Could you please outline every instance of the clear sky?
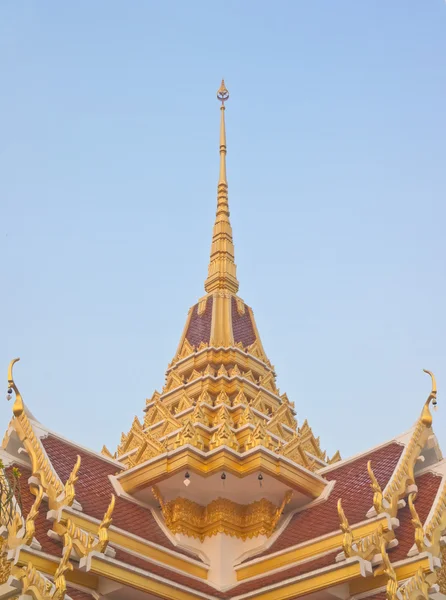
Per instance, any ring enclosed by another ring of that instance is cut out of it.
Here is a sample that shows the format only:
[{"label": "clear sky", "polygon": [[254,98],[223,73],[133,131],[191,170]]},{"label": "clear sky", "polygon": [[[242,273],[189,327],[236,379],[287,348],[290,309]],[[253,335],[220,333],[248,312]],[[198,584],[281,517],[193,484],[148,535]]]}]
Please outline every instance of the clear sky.
[{"label": "clear sky", "polygon": [[[215,94],[223,75],[231,95],[226,110],[229,194],[241,297],[253,307],[266,352],[277,369],[279,387],[295,402],[300,424],[306,417],[330,454],[339,448],[344,457],[401,434],[415,422],[431,386],[422,368],[434,370],[439,384],[439,407],[433,426],[446,449],[446,290],[445,181],[446,3],[442,0],[349,1],[345,0],[122,2],[107,0],[69,2],[5,0],[0,5],[0,241],[2,270],[0,367],[5,387],[9,359],[21,356],[14,375],[27,405],[46,426],[89,447],[114,449],[137,413],[141,418],[146,398],[163,386],[165,370],[175,351],[189,307],[203,294],[216,201],[219,113]],[[3,399],[0,426],[5,429],[13,408]]]}]

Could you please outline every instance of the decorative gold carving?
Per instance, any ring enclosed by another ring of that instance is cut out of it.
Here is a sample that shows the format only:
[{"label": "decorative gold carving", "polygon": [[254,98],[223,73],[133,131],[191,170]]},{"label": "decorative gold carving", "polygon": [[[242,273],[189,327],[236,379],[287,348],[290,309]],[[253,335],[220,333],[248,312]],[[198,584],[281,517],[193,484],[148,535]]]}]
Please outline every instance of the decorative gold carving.
[{"label": "decorative gold carving", "polygon": [[423,552],[425,548],[424,532],[422,523],[420,519],[414,504],[414,501],[416,497],[416,493],[410,493],[408,497],[408,503],[411,514],[411,522],[414,527],[415,531],[415,542],[419,552]]},{"label": "decorative gold carving", "polygon": [[235,365],[232,369],[230,373],[230,376],[233,377],[237,376],[241,376],[241,372],[237,364],[235,364]]},{"label": "decorative gold carving", "polygon": [[249,404],[249,402],[243,390],[240,390],[240,391],[234,399],[233,402],[233,406],[240,405],[240,404],[247,405]]},{"label": "decorative gold carving", "polygon": [[209,446],[211,450],[221,446],[225,445],[237,451],[239,450],[239,445],[236,436],[227,423],[223,423],[219,428],[212,436]]},{"label": "decorative gold carving", "polygon": [[231,405],[229,397],[227,393],[224,390],[220,392],[216,399],[215,405],[224,404],[229,406]]},{"label": "decorative gold carving", "polygon": [[115,505],[115,497],[112,493],[110,503],[98,528],[96,536],[79,528],[70,518],[65,519],[61,519],[60,523],[55,523],[54,526],[57,533],[63,537],[64,547],[70,546],[70,553],[73,548],[79,557],[85,556],[94,551],[104,553],[109,543],[109,528],[112,522],[112,516]]},{"label": "decorative gold carving", "polygon": [[195,369],[194,369],[191,374],[189,378],[188,377],[188,382],[191,382],[202,377],[203,375],[201,372]]},{"label": "decorative gold carving", "polygon": [[356,556],[368,561],[371,561],[376,554],[380,553],[383,541],[385,546],[386,541],[383,535],[383,527],[381,523],[376,530],[376,531],[364,537],[354,540],[352,532],[342,506],[342,501],[340,497],[337,504],[337,508],[340,521],[340,526],[343,533],[343,550],[346,558]]},{"label": "decorative gold carving", "polygon": [[251,370],[249,370],[245,372],[244,371],[243,376],[246,380],[247,379],[253,383],[257,384],[257,382]]},{"label": "decorative gold carving", "polygon": [[432,416],[429,409],[429,404],[436,399],[437,390],[434,376],[428,371],[424,371],[432,377],[432,389],[425,403],[410,440],[404,450],[400,460],[383,494],[369,463],[368,469],[372,482],[372,487],[374,491],[374,497],[373,502],[376,513],[387,512],[393,517],[396,516],[398,509],[398,502],[405,496],[407,487],[415,483],[414,468],[417,460],[424,447],[427,440],[431,434]]},{"label": "decorative gold carving", "polygon": [[199,316],[203,315],[206,309],[207,301],[208,297],[207,295],[205,296],[199,300],[197,309],[197,313]]},{"label": "decorative gold carving", "polygon": [[188,419],[182,430],[178,434],[175,441],[175,448],[188,444],[196,447],[203,451],[204,447],[204,441],[201,435],[197,431],[191,419]]},{"label": "decorative gold carving", "polygon": [[255,428],[249,435],[245,443],[245,450],[249,450],[257,446],[261,445],[269,449],[271,449],[273,446],[271,438],[262,422],[258,422]]},{"label": "decorative gold carving", "polygon": [[200,395],[198,399],[198,402],[201,404],[208,404],[209,406],[213,406],[213,402],[211,397],[207,391],[203,391]]},{"label": "decorative gold carving", "polygon": [[246,406],[246,407],[240,417],[238,423],[238,427],[240,428],[246,425],[250,424],[255,426],[258,422],[258,417],[255,416],[253,412],[249,406]]},{"label": "decorative gold carving", "polygon": [[427,577],[422,568],[419,568],[414,576],[413,576],[404,584],[399,588],[398,592],[402,600],[429,600],[429,591],[431,586],[427,580]]},{"label": "decorative gold carving", "polygon": [[206,369],[205,369],[203,374],[206,375],[208,375],[212,377],[215,377],[215,371],[211,366],[210,364],[207,364]]},{"label": "decorative gold carving", "polygon": [[72,506],[75,496],[75,490],[74,486],[78,479],[78,474],[81,464],[81,459],[78,454],[76,462],[68,479],[65,484],[64,489],[64,506]]},{"label": "decorative gold carving", "polygon": [[216,414],[214,420],[214,426],[219,425],[226,423],[230,426],[232,426],[232,418],[231,413],[230,413],[226,404],[223,404]]},{"label": "decorative gold carving", "polygon": [[335,463],[341,460],[341,455],[338,449],[333,456],[329,459],[327,461],[330,465]]},{"label": "decorative gold carving", "polygon": [[218,377],[223,376],[228,376],[228,373],[224,365],[222,363],[219,369],[218,368],[217,375]]},{"label": "decorative gold carving", "polygon": [[114,457],[116,456],[112,454],[104,444],[101,450],[101,454],[106,457],[112,459],[116,458]]},{"label": "decorative gold carving", "polygon": [[7,550],[6,540],[0,537],[0,584],[3,584],[7,582],[11,573],[12,562],[8,559],[6,554]]},{"label": "decorative gold carving", "polygon": [[175,414],[177,414],[182,412],[192,407],[193,405],[192,401],[185,392],[182,395],[180,400],[175,410]]},{"label": "decorative gold carving", "polygon": [[203,540],[208,537],[221,533],[243,539],[243,540],[261,535],[271,536],[286,506],[291,499],[293,493],[288,490],[279,508],[264,498],[248,505],[241,505],[224,498],[218,498],[205,507],[182,497],[166,502],[163,499],[159,489],[155,485],[151,490],[160,506],[167,527],[174,533],[180,533]]},{"label": "decorative gold carving", "polygon": [[195,424],[200,423],[205,426],[209,426],[209,420],[207,416],[200,403],[197,403],[191,416],[191,421]]},{"label": "decorative gold carving", "polygon": [[380,550],[383,563],[380,567],[377,568],[374,574],[376,576],[383,574],[387,577],[386,592],[386,596],[387,600],[397,600],[398,586],[398,582],[397,578],[396,573],[390,561],[386,548],[386,544],[383,537],[380,544]]},{"label": "decorative gold carving", "polygon": [[66,593],[66,582],[65,575],[67,571],[73,570],[73,566],[69,561],[72,548],[72,543],[70,539],[64,548],[63,554],[55,573],[54,578],[54,583],[41,573],[29,562],[26,567],[19,569],[16,577],[22,582],[22,595],[31,597],[35,600],[64,600]]},{"label": "decorative gold carving", "polygon": [[8,533],[7,538],[7,545],[8,549],[12,549],[22,545],[30,545],[35,535],[35,522],[43,496],[43,487],[38,485],[36,497],[32,506],[24,522],[16,507],[16,509],[13,518],[7,526]]},{"label": "decorative gold carving", "polygon": [[441,549],[441,567],[437,571],[437,582],[439,586],[441,594],[446,594],[446,546]]}]

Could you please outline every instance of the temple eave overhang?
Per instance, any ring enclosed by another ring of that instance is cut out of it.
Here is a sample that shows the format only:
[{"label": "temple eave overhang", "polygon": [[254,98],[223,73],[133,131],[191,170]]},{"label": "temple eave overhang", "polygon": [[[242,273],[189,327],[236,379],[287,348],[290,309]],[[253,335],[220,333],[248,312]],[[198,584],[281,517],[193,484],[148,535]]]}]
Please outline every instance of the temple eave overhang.
[{"label": "temple eave overhang", "polygon": [[226,472],[240,478],[259,472],[269,475],[290,488],[312,499],[320,496],[329,484],[325,479],[283,456],[278,455],[264,447],[258,446],[250,451],[241,454],[226,446],[221,446],[213,451],[206,453],[192,446],[187,445],[126,470],[116,476],[124,491],[129,494],[133,494],[143,489],[156,485],[175,474],[189,470],[203,477],[209,477],[217,473]]}]

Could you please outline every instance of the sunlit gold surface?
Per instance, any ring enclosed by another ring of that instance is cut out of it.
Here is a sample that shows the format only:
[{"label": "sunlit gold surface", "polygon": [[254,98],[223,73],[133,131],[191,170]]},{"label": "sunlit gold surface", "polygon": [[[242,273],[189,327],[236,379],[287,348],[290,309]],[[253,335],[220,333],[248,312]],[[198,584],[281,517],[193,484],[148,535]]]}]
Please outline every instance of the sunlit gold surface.
[{"label": "sunlit gold surface", "polygon": [[279,507],[263,498],[260,500],[247,505],[241,505],[224,498],[218,498],[205,506],[181,497],[165,502],[158,488],[155,485],[152,489],[154,495],[158,501],[167,526],[173,533],[180,533],[197,538],[202,541],[206,538],[221,533],[237,537],[243,540],[261,535],[271,536],[286,505],[290,501],[292,493],[288,491]]}]

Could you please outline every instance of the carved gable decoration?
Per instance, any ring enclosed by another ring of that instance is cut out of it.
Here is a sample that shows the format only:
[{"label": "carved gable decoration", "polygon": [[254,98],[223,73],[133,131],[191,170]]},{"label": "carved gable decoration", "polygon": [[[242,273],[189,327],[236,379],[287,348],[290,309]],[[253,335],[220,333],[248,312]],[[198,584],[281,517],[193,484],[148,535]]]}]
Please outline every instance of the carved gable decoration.
[{"label": "carved gable decoration", "polygon": [[209,445],[211,450],[221,446],[225,445],[235,450],[239,451],[239,445],[236,436],[227,423],[223,423],[219,429],[215,431],[210,441]]},{"label": "carved gable decoration", "polygon": [[222,363],[219,369],[218,368],[217,376],[228,376],[228,373],[223,364]]},{"label": "carved gable decoration", "polygon": [[[166,428],[170,431],[177,429],[181,427],[181,423],[173,417],[173,416],[170,412],[161,401],[157,401],[146,414],[145,421],[145,427],[149,427],[164,421],[166,424],[161,428],[161,432],[157,430],[155,436],[158,437],[163,434],[167,433]],[[169,428],[166,427],[170,425]]]},{"label": "carved gable decoration", "polygon": [[249,402],[246,396],[242,390],[241,390],[234,399],[233,402],[233,406],[236,406],[241,404],[244,405],[248,405]]},{"label": "carved gable decoration", "polygon": [[192,407],[193,406],[193,402],[192,401],[186,393],[184,392],[181,397],[177,407],[175,413],[180,413]]},{"label": "carved gable decoration", "polygon": [[235,364],[235,365],[232,369],[230,373],[231,377],[240,376],[241,374],[241,372],[237,364]]},{"label": "carved gable decoration", "polygon": [[301,439],[296,433],[293,439],[284,446],[282,450],[284,456],[303,466],[308,467],[309,461],[304,449],[302,448]]},{"label": "carved gable decoration", "polygon": [[229,397],[227,393],[223,390],[224,391],[221,391],[217,397],[215,404],[216,406],[220,404],[222,404],[230,406],[231,405]]},{"label": "carved gable decoration", "polygon": [[256,426],[254,430],[250,434],[245,444],[245,450],[249,450],[257,446],[261,445],[267,448],[272,449],[273,445],[271,438],[265,428],[266,427],[260,421]]},{"label": "carved gable decoration", "polygon": [[164,389],[166,392],[181,386],[184,384],[183,380],[175,371],[171,371],[168,376],[167,379]]},{"label": "carved gable decoration", "polygon": [[160,400],[160,394],[159,392],[155,390],[155,391],[150,399],[146,399],[146,405],[148,405]]},{"label": "carved gable decoration", "polygon": [[247,348],[248,353],[263,361],[264,361],[266,357],[265,356],[260,345],[257,340]]},{"label": "carved gable decoration", "polygon": [[214,424],[214,426],[223,423],[227,423],[232,426],[232,418],[230,413],[226,405],[222,405],[220,409],[218,411],[215,417]]},{"label": "carved gable decoration", "polygon": [[276,411],[268,425],[268,429],[272,431],[272,427],[277,423],[283,424],[293,429],[297,429],[297,423],[294,417],[290,406],[286,404],[282,404],[277,411]]},{"label": "carved gable decoration", "polygon": [[253,383],[257,383],[253,374],[251,370],[249,370],[245,372],[244,371],[243,376],[246,380],[247,379]]},{"label": "carved gable decoration", "polygon": [[272,392],[275,393],[277,392],[277,388],[276,388],[274,375],[270,372],[262,378],[259,382],[260,385],[266,389],[267,389]]},{"label": "carved gable decoration", "polygon": [[202,373],[194,369],[191,374],[188,380],[188,382],[189,382],[193,381],[202,377]]},{"label": "carved gable decoration", "polygon": [[183,428],[178,434],[175,441],[175,446],[176,448],[180,446],[188,444],[203,450],[204,446],[204,442],[202,436],[199,434],[194,426],[193,422],[189,419]]},{"label": "carved gable decoration", "polygon": [[130,457],[129,458],[129,466],[134,466],[142,463],[163,453],[167,450],[165,445],[159,441],[152,435],[148,432],[144,432],[144,438],[142,443],[137,453]]},{"label": "carved gable decoration", "polygon": [[306,419],[301,428],[298,429],[298,434],[301,441],[302,448],[317,457],[322,459],[324,453],[321,451],[319,438],[315,438],[311,428]]},{"label": "carved gable decoration", "polygon": [[262,392],[260,391],[254,399],[251,404],[251,407],[266,415],[270,413],[270,409],[269,404],[265,402],[264,397]]},{"label": "carved gable decoration", "polygon": [[254,426],[258,423],[259,419],[255,416],[253,412],[249,406],[247,406],[240,417],[238,424],[239,427],[242,427],[246,425],[254,425]]},{"label": "carved gable decoration", "polygon": [[188,356],[194,353],[195,349],[185,337],[185,339],[178,355],[178,359],[186,358]]},{"label": "carved gable decoration", "polygon": [[215,373],[214,369],[209,365],[211,364],[207,364],[206,369],[205,369],[203,374],[205,375],[209,375],[210,376],[215,377]]},{"label": "carved gable decoration", "polygon": [[209,426],[209,420],[206,414],[199,403],[197,403],[191,416],[191,421],[194,423],[200,423],[206,426]]},{"label": "carved gable decoration", "polygon": [[213,406],[213,401],[211,397],[207,391],[203,391],[200,395],[198,399],[199,404],[200,403],[207,404],[211,406]]}]

